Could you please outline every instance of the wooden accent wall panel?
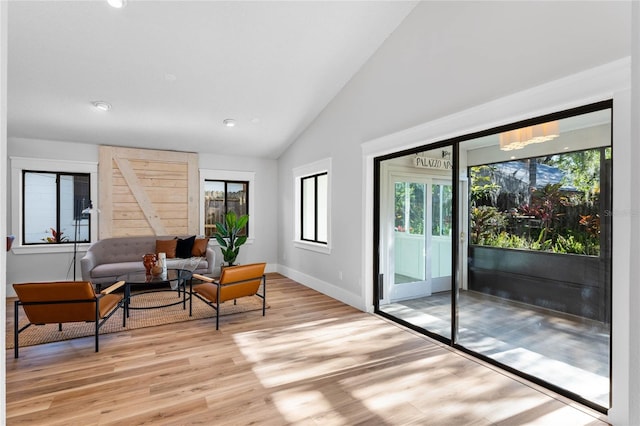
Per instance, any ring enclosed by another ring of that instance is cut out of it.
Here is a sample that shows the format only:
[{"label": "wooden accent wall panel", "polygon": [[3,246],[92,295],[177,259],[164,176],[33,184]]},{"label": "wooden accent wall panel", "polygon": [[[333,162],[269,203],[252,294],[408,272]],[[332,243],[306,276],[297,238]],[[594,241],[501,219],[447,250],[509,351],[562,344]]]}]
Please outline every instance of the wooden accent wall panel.
[{"label": "wooden accent wall panel", "polygon": [[198,158],[196,153],[190,153],[126,148],[107,146],[100,146],[99,157],[99,207],[101,211],[99,215],[99,238],[148,235],[191,235],[199,233],[199,199]]}]

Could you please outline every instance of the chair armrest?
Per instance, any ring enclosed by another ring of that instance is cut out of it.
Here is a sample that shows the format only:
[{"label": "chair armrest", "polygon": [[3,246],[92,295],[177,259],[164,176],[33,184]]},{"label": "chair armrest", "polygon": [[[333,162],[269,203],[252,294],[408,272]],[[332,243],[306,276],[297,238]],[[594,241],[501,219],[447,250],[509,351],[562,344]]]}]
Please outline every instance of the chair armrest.
[{"label": "chair armrest", "polygon": [[192,278],[200,280],[206,282],[213,283],[217,283],[214,278],[203,276],[205,275],[198,274],[194,274],[193,273]]},{"label": "chair armrest", "polygon": [[105,289],[100,292],[100,294],[104,295],[109,294],[114,291],[121,287],[125,284],[125,281],[119,281],[117,282]]}]

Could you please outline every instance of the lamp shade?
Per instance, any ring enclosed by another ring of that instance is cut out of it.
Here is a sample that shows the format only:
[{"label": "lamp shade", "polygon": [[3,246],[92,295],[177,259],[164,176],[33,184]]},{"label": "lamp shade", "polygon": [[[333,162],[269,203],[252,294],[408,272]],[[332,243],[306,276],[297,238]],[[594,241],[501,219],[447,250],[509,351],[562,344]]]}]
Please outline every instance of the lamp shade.
[{"label": "lamp shade", "polygon": [[521,149],[530,144],[547,142],[559,136],[559,125],[558,121],[553,121],[500,133],[499,138],[500,150],[507,151]]}]

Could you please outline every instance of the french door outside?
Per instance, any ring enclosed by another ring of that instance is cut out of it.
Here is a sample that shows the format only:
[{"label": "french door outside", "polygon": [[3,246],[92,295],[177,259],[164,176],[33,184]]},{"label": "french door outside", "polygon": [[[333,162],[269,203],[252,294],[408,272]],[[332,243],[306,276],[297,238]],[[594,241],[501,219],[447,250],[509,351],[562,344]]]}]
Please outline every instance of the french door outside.
[{"label": "french door outside", "polygon": [[395,201],[389,204],[388,217],[393,219],[393,229],[389,243],[385,249],[387,262],[388,278],[385,292],[388,296],[388,301],[393,302],[430,296],[433,292],[451,291],[451,192],[452,186],[448,181],[417,176],[405,176],[393,175],[388,187],[394,194],[389,198]]}]

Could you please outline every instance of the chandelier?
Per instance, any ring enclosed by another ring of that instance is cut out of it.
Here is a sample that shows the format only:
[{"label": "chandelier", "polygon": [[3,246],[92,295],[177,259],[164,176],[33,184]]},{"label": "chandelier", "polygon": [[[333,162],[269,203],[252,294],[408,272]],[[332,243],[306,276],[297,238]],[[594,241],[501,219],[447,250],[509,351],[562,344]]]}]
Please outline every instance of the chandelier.
[{"label": "chandelier", "polygon": [[558,121],[554,121],[500,133],[499,138],[500,149],[504,151],[508,151],[521,149],[530,144],[547,142],[559,136],[559,126]]}]

